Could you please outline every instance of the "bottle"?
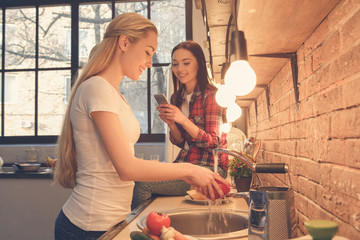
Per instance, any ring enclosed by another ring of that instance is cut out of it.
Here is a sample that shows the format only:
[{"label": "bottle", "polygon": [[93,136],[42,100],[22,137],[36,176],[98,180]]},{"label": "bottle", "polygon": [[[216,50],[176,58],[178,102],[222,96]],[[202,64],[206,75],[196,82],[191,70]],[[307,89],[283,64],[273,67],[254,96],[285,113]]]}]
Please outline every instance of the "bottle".
[{"label": "bottle", "polygon": [[26,150],[28,159],[26,160],[29,162],[36,162],[37,160],[37,153],[38,151],[33,147],[29,148],[31,149]]}]

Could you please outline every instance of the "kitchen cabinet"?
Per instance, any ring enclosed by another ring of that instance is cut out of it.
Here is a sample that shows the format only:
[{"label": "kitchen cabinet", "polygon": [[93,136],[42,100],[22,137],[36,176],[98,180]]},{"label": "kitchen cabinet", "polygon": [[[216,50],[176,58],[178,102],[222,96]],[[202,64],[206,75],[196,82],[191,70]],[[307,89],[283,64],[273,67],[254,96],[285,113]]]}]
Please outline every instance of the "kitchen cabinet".
[{"label": "kitchen cabinet", "polygon": [[53,233],[55,220],[62,206],[70,195],[72,190],[62,188],[61,186],[52,184],[53,182],[51,178],[42,179],[40,178],[0,178],[0,185],[1,192],[0,199],[0,239],[22,240],[25,239],[48,240],[54,239]]}]

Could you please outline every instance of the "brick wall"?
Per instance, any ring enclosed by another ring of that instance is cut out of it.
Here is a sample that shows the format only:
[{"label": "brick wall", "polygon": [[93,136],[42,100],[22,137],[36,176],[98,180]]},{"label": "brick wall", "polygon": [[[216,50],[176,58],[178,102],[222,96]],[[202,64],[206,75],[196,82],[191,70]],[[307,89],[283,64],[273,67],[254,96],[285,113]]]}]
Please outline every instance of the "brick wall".
[{"label": "brick wall", "polygon": [[[263,143],[258,160],[268,162],[284,162],[288,164],[290,175],[295,192],[295,202],[299,236],[307,233],[303,225],[307,220],[319,218],[332,220],[339,223],[339,234],[353,240],[360,239],[360,0],[343,0],[338,4],[300,47],[297,51],[297,57],[299,72],[298,78],[299,96],[299,108],[297,112],[296,108],[290,62],[289,60],[269,85],[270,93],[270,119],[268,116],[265,91],[257,98],[257,116],[255,110],[255,102],[250,106],[247,124],[249,137],[254,136]],[[286,179],[281,175],[262,174],[267,183],[275,186],[283,184]]]}]

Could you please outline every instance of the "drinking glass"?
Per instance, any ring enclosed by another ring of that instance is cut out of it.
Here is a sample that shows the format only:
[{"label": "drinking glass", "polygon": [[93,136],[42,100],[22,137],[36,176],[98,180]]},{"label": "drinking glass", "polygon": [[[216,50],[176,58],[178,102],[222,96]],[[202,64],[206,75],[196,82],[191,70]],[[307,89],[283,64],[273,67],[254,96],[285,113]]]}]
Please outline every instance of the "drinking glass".
[{"label": "drinking glass", "polygon": [[159,161],[159,155],[150,155],[150,160],[155,161]]},{"label": "drinking glass", "polygon": [[135,157],[138,158],[144,159],[144,153],[135,153]]}]

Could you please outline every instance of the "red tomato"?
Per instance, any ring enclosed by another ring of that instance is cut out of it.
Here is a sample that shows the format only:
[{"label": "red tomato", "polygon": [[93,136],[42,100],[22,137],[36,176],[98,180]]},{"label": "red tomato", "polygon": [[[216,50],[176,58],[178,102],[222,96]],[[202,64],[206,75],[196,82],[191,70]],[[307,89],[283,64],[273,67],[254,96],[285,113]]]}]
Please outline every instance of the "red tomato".
[{"label": "red tomato", "polygon": [[165,226],[167,228],[171,227],[170,226],[170,218],[165,214],[160,213],[156,212],[151,212],[147,217],[146,222],[149,232],[154,235],[159,236],[161,235],[161,230],[162,226]]},{"label": "red tomato", "polygon": [[[225,195],[229,193],[230,191],[230,186],[227,185],[215,179],[216,183],[217,182],[224,194]],[[220,198],[220,196],[218,192],[217,192],[215,188],[213,188],[214,192],[215,198],[216,199]],[[208,194],[206,197],[210,199],[210,195]]]}]

